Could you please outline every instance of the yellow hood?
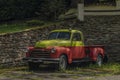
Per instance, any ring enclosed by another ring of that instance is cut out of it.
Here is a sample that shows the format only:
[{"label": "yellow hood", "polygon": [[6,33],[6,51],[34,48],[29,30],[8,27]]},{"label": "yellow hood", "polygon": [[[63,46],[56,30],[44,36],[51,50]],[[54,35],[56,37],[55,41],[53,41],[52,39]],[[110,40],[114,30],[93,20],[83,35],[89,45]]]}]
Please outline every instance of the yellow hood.
[{"label": "yellow hood", "polygon": [[43,40],[45,41],[40,41],[36,43],[35,47],[39,47],[43,48],[51,46],[71,46],[71,42],[68,40]]}]

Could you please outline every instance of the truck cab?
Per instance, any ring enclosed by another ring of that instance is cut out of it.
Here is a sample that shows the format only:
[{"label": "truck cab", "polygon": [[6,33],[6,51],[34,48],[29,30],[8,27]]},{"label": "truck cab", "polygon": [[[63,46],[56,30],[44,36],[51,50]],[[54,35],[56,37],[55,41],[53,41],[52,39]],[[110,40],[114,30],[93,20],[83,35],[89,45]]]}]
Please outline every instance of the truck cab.
[{"label": "truck cab", "polygon": [[47,39],[45,40],[36,42],[35,46],[33,47],[28,47],[28,52],[27,50],[26,57],[22,59],[29,64],[28,65],[29,69],[34,69],[39,67],[39,65],[44,64],[50,63],[52,64],[54,63],[57,67],[58,65],[58,69],[66,69],[68,65],[69,64],[74,63],[78,63],[86,61],[92,61],[96,62],[100,67],[105,57],[104,49],[103,46],[98,45],[92,46],[85,46],[84,44],[84,40],[82,32],[77,30],[66,29],[62,29],[60,30],[55,30],[51,31]]}]

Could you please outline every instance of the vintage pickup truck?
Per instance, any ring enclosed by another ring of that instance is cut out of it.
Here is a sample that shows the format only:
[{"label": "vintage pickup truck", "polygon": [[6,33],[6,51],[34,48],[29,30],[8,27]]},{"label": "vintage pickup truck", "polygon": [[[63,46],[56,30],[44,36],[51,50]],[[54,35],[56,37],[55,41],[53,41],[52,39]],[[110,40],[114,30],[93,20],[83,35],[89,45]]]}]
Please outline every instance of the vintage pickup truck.
[{"label": "vintage pickup truck", "polygon": [[36,42],[35,46],[33,47],[28,47],[28,51],[26,53],[26,57],[22,59],[29,64],[28,65],[29,69],[34,69],[39,67],[39,65],[43,64],[47,64],[49,63],[54,64],[61,70],[66,69],[69,64],[74,63],[89,62],[93,62],[100,66],[103,64],[101,63],[107,62],[108,59],[106,53],[105,55],[104,46],[100,45],[96,45],[86,46],[84,44],[84,40],[82,32],[77,30],[66,29],[62,29],[60,30],[55,30],[51,31],[47,39],[47,40],[40,41]]}]

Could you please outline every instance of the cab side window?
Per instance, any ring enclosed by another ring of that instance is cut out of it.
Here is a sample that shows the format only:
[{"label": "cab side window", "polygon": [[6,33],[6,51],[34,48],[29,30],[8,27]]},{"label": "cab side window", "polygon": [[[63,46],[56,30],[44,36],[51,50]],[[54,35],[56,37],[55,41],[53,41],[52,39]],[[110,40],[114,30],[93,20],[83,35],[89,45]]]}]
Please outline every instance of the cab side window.
[{"label": "cab side window", "polygon": [[81,37],[80,33],[74,33],[73,36],[73,41],[81,41]]}]

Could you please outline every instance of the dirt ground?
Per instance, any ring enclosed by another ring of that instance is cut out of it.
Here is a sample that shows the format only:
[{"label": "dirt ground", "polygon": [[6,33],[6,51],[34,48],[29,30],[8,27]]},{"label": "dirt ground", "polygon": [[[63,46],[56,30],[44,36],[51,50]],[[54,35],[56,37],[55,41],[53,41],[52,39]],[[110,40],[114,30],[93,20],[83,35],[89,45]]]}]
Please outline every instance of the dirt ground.
[{"label": "dirt ground", "polygon": [[33,71],[30,71],[26,69],[18,70],[13,70],[7,71],[6,69],[4,73],[3,71],[0,75],[0,80],[120,80],[120,75],[112,75],[106,74],[108,75],[102,75],[96,76],[88,74],[81,74],[73,73],[75,74],[69,73],[67,73],[54,70],[56,69],[50,68],[41,68],[41,69]]}]

